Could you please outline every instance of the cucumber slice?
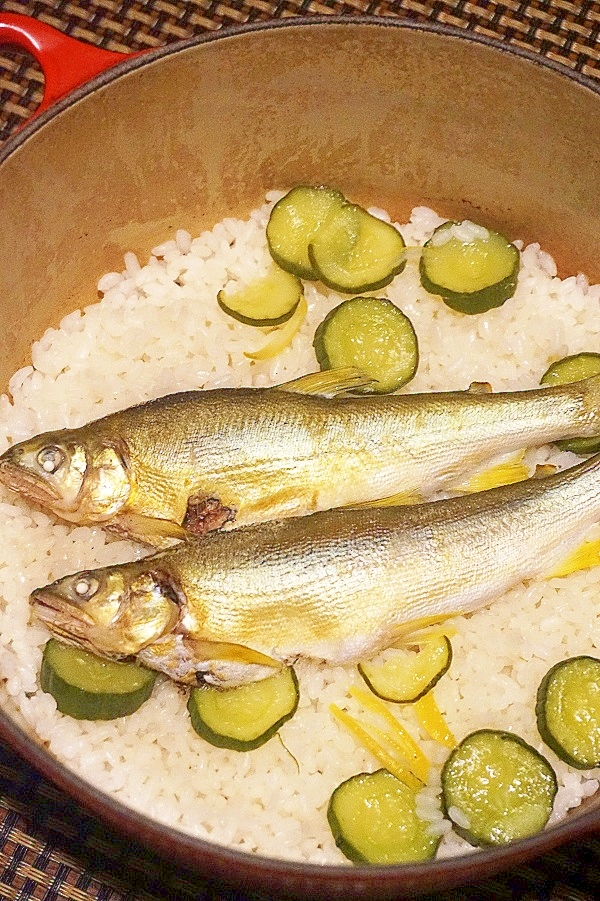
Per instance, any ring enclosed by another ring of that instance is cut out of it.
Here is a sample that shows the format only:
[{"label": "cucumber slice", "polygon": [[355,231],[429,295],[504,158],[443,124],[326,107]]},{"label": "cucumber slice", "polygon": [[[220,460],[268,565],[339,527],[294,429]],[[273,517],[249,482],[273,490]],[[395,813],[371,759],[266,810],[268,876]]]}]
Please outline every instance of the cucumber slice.
[{"label": "cucumber slice", "polygon": [[328,187],[296,186],[276,203],[271,212],[266,231],[268,246],[272,257],[279,266],[300,278],[315,281],[318,277],[309,259],[308,247],[314,236],[332,210],[341,207],[345,202],[344,196],[338,191]]},{"label": "cucumber slice", "polygon": [[454,830],[474,846],[500,845],[535,834],[544,828],[550,815],[557,790],[556,776],[548,761],[532,747],[517,736],[503,731],[480,730],[466,737],[450,754],[442,770],[442,800],[444,812],[453,822]]},{"label": "cucumber slice", "polygon": [[373,693],[385,700],[397,703],[414,703],[430,691],[449,668],[452,658],[452,647],[446,635],[432,637],[423,643],[418,653],[409,655],[399,652],[380,665],[371,661],[357,665],[359,672]]},{"label": "cucumber slice", "polygon": [[309,259],[320,280],[331,289],[344,293],[356,294],[380,289],[390,283],[404,268],[406,261],[404,240],[396,228],[372,215],[358,205],[346,203],[339,208],[334,208],[312,238],[308,250]]},{"label": "cucumber slice", "polygon": [[542,738],[561,760],[578,769],[592,769],[600,766],[600,660],[589,656],[579,656],[561,662],[552,667],[541,682],[537,695],[536,712],[538,729]]},{"label": "cucumber slice", "polygon": [[188,702],[188,709],[193,727],[199,735],[215,746],[240,751],[248,751],[258,748],[272,737],[286,721],[292,717],[297,708],[299,700],[298,680],[292,667],[288,667],[280,672],[263,680],[227,689],[220,689],[207,686],[192,689]]},{"label": "cucumber slice", "polygon": [[150,697],[157,673],[133,662],[120,662],[103,659],[85,650],[50,639],[44,649],[40,677],[41,688],[54,697],[61,712],[77,719],[92,720],[106,720],[127,716],[139,708]]},{"label": "cucumber slice", "polygon": [[319,367],[323,370],[354,367],[375,381],[359,390],[370,393],[388,393],[398,389],[412,379],[416,372],[419,358],[417,337],[409,318],[387,298],[357,297],[342,302],[330,312],[316,330],[313,343]]},{"label": "cucumber slice", "polygon": [[224,311],[235,319],[245,324],[261,327],[275,326],[284,323],[292,317],[303,295],[303,286],[299,279],[293,274],[273,265],[265,276],[256,280],[233,294],[227,294],[222,290],[218,292],[217,299],[219,305]]},{"label": "cucumber slice", "polygon": [[363,773],[354,776],[339,785],[333,793],[329,803],[327,816],[336,844],[347,858],[357,864],[399,864],[425,861],[434,857],[440,838],[429,834],[427,823],[419,819],[416,813],[415,792],[385,769],[381,769],[371,774]]},{"label": "cucumber slice", "polygon": [[[564,384],[577,381],[600,374],[600,354],[592,352],[584,352],[568,356],[555,362],[549,367],[540,380],[540,384],[547,385]],[[583,456],[597,453],[600,449],[600,436],[596,437],[568,439],[555,442],[560,448]]]},{"label": "cucumber slice", "polygon": [[448,306],[461,313],[478,314],[500,306],[515,293],[520,265],[520,255],[518,249],[499,233],[475,225],[467,220],[461,223],[448,222],[438,227],[423,248],[420,261],[421,284],[430,293],[440,295]]}]

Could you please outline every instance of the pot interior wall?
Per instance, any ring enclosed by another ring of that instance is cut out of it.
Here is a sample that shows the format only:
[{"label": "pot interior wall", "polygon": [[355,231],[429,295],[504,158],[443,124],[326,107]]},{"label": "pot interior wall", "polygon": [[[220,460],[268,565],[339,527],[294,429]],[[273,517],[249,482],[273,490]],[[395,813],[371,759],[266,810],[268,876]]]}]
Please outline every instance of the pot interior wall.
[{"label": "pot interior wall", "polygon": [[592,90],[531,61],[473,41],[413,28],[347,22],[268,28],[189,47],[130,70],[67,107],[28,138],[0,166],[0,202],[5,224],[0,240],[0,286],[5,323],[0,338],[1,382],[28,359],[28,347],[47,325],[58,323],[64,312],[96,301],[96,280],[102,272],[121,267],[123,250],[132,248],[145,257],[153,245],[181,226],[195,231],[227,215],[243,213],[261,201],[266,189],[304,182],[333,184],[356,200],[383,205],[402,218],[413,204],[428,203],[447,215],[468,216],[504,230],[511,238],[537,239],[557,257],[563,274],[583,271],[600,278],[600,143],[600,98]]}]

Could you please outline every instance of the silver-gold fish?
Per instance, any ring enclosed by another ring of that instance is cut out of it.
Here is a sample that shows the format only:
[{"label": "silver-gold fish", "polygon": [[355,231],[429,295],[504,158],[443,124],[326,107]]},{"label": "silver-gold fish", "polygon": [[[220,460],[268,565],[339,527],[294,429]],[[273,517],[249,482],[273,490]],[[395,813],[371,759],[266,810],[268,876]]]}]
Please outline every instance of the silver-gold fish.
[{"label": "silver-gold fish", "polygon": [[600,519],[600,455],[560,473],[466,496],[413,506],[331,511],[244,527],[230,532],[216,532],[131,563],[71,575],[31,593],[34,613],[59,637],[109,657],[137,657],[140,662],[184,683],[204,682],[227,686],[263,678],[276,667],[306,658],[337,664],[363,660],[398,641],[408,628],[472,611],[489,603],[521,580],[547,576],[555,565],[580,544],[590,526]]},{"label": "silver-gold fish", "polygon": [[214,528],[236,526],[419,493],[426,498],[484,462],[515,450],[570,437],[600,434],[600,375],[574,384],[507,393],[456,392],[377,396],[339,394],[354,383],[347,374],[319,373],[278,388],[201,390],[170,395],[99,419],[79,428],[46,433],[12,446],[0,458],[0,482],[74,524],[101,523],[104,527],[156,547]]}]

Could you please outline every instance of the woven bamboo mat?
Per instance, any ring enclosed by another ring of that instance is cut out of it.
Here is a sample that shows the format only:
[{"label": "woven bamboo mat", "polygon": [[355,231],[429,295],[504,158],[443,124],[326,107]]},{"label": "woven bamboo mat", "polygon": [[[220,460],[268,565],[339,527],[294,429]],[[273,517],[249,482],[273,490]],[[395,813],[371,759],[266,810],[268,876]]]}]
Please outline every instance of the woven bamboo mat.
[{"label": "woven bamboo mat", "polygon": [[[489,0],[314,0],[149,0],[0,0],[0,9],[6,12],[27,13],[75,37],[107,49],[124,52],[146,49],[229,26],[275,18],[336,14],[350,15],[363,14],[398,16],[418,22],[438,22],[503,39],[510,44],[529,49],[587,75],[600,78],[600,2],[564,0],[509,0],[505,4]],[[2,49],[0,56],[0,142],[4,139],[25,119],[41,100],[43,77],[37,64],[24,52]]]},{"label": "woven bamboo mat", "polygon": [[[560,0],[510,0],[502,4],[491,0],[239,0],[146,0],[0,0],[0,11],[29,14],[77,38],[110,50],[128,52],[157,46],[232,25],[290,16],[371,14],[402,17],[416,22],[439,22],[494,37],[538,53],[579,72],[600,80],[600,2]],[[81,810],[0,744],[0,899],[60,901],[251,901],[207,884],[119,838]],[[555,851],[528,866],[461,891],[436,894],[435,901],[594,901],[600,897],[600,838],[590,837],[587,841]],[[43,76],[35,60],[20,51],[0,46],[0,142],[4,141],[34,110],[42,98]]]}]

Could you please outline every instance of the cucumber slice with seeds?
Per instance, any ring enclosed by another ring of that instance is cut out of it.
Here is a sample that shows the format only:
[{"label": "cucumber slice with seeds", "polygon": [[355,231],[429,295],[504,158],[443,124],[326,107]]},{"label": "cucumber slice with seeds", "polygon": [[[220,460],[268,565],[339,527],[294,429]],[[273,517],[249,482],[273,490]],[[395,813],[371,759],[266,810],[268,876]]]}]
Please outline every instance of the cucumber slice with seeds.
[{"label": "cucumber slice with seeds", "polygon": [[344,196],[338,191],[327,187],[297,186],[290,191],[274,205],[266,229],[266,233],[269,250],[274,261],[282,268],[303,279],[316,280],[318,276],[311,263],[308,254],[308,247],[316,233],[332,210],[339,209],[345,202]]},{"label": "cucumber slice with seeds", "polygon": [[540,684],[537,695],[536,712],[538,729],[542,738],[561,760],[578,769],[592,769],[600,766],[600,660],[584,655],[560,662],[551,668]]},{"label": "cucumber slice with seeds", "polygon": [[414,703],[430,691],[449,668],[452,658],[452,647],[446,635],[433,637],[422,644],[419,652],[408,655],[399,651],[382,663],[370,661],[358,664],[358,670],[373,693],[385,700],[397,703]]},{"label": "cucumber slice with seeds", "polygon": [[284,323],[292,317],[303,295],[303,287],[299,278],[277,266],[273,265],[265,276],[254,281],[232,294],[227,294],[224,290],[218,291],[217,300],[223,311],[242,323],[259,327],[275,326]]},{"label": "cucumber slice with seeds", "polygon": [[[553,363],[546,371],[539,382],[543,385],[551,385],[564,384],[577,381],[600,374],[600,354],[592,352],[583,352],[565,357]],[[600,451],[600,436],[596,437],[567,439],[555,442],[560,449],[569,451],[582,456],[593,454]]]},{"label": "cucumber slice with seeds", "polygon": [[259,747],[271,738],[296,711],[299,700],[298,680],[292,667],[289,667],[263,680],[227,689],[205,686],[192,689],[187,703],[193,728],[199,735],[215,746],[238,751],[249,751]]},{"label": "cucumber slice with seeds", "polygon": [[418,343],[415,331],[408,317],[387,298],[359,297],[344,301],[330,312],[316,330],[313,343],[320,370],[354,367],[375,381],[360,391],[369,393],[388,393],[398,389],[408,382],[415,375],[418,364]]},{"label": "cucumber slice with seeds", "polygon": [[329,824],[337,846],[348,859],[358,864],[398,864],[422,862],[434,857],[440,838],[430,834],[427,823],[418,818],[416,811],[415,792],[384,768],[372,773],[362,773],[352,777],[339,785],[332,795],[329,803],[327,815]]},{"label": "cucumber slice with seeds", "polygon": [[423,248],[420,261],[420,273],[422,286],[430,293],[440,295],[448,306],[459,312],[467,314],[479,314],[500,306],[515,293],[520,265],[520,255],[518,249],[499,233],[484,228],[466,220],[462,223],[448,222],[438,227]]},{"label": "cucumber slice with seeds", "polygon": [[405,243],[399,231],[392,225],[372,215],[358,205],[347,203],[331,212],[312,238],[308,249],[309,259],[320,280],[334,291],[356,294],[377,290],[389,284],[404,268],[406,262]]},{"label": "cucumber slice with seeds", "polygon": [[103,659],[85,650],[50,639],[44,649],[40,677],[41,688],[55,698],[59,711],[76,719],[93,720],[106,720],[127,716],[139,708],[150,697],[157,673],[133,662],[120,662]]},{"label": "cucumber slice with seeds", "polygon": [[502,731],[484,729],[467,736],[450,754],[442,770],[442,801],[444,813],[452,820],[455,831],[474,846],[500,845],[535,834],[544,828],[549,818],[557,788],[556,775],[547,760],[533,748],[516,735]]}]

